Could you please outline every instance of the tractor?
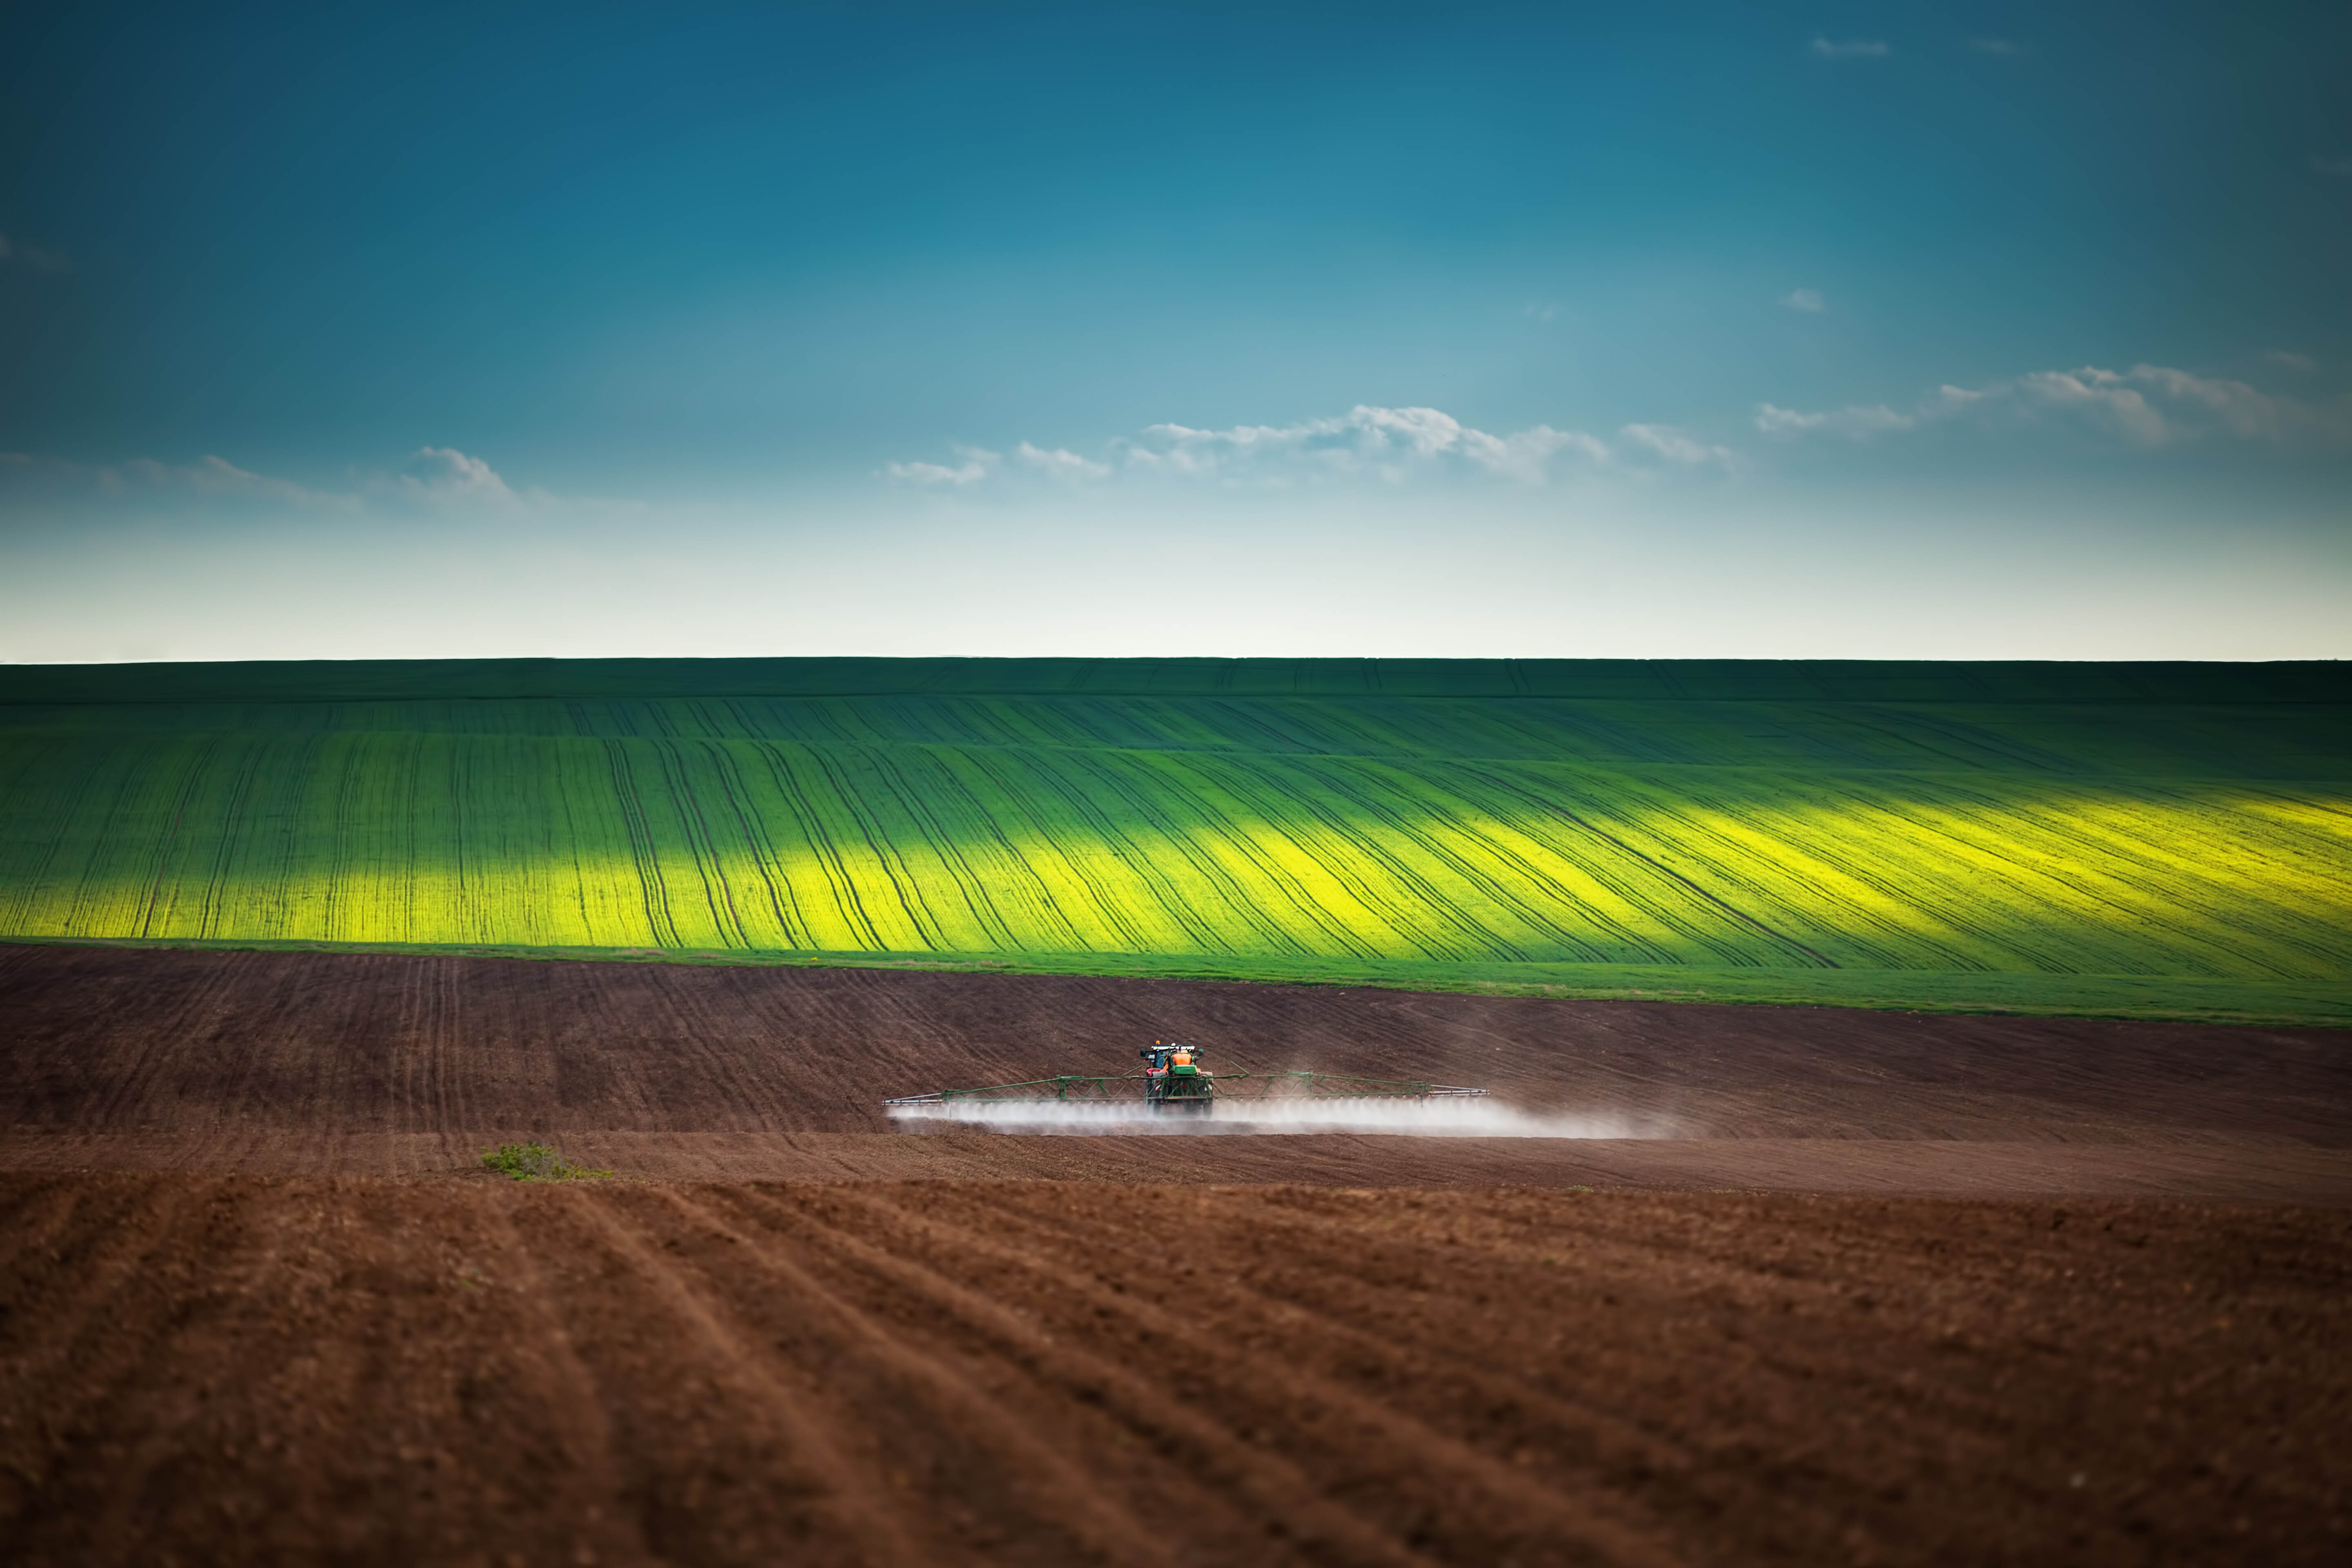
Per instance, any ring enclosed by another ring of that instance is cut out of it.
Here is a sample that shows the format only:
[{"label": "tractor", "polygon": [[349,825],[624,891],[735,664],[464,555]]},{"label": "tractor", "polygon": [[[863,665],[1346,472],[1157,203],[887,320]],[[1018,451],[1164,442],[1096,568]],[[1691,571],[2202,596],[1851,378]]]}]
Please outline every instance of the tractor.
[{"label": "tractor", "polygon": [[1212,1110],[1215,1095],[1213,1076],[1201,1065],[1199,1048],[1174,1042],[1156,1042],[1139,1052],[1145,1064],[1144,1079],[1146,1103],[1156,1112],[1206,1115]]},{"label": "tractor", "polygon": [[1201,1047],[1172,1041],[1158,1041],[1139,1050],[1145,1070],[1134,1075],[1063,1074],[1051,1078],[889,1098],[884,1104],[893,1117],[955,1119],[958,1107],[1054,1107],[1057,1115],[1074,1106],[1131,1107],[1139,1097],[1150,1114],[1209,1118],[1214,1113],[1242,1123],[1264,1113],[1251,1110],[1273,1101],[1360,1100],[1394,1103],[1485,1094],[1483,1089],[1412,1080],[1375,1079],[1299,1069],[1269,1072],[1233,1067],[1220,1079],[1202,1066]]}]

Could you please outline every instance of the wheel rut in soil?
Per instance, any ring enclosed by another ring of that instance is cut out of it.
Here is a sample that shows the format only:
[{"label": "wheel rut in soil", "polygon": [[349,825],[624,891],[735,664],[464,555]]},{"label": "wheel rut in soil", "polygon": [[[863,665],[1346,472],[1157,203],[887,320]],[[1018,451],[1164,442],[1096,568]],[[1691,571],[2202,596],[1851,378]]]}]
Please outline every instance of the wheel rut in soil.
[{"label": "wheel rut in soil", "polygon": [[[488,1142],[555,1140],[589,1166],[672,1178],[1310,1181],[1344,1185],[1624,1185],[1959,1193],[2139,1194],[2352,1204],[2352,1058],[2339,1032],[1662,1004],[1572,1002],[1199,982],[383,956],[0,948],[0,1168],[154,1168],[422,1175],[467,1166]],[[1205,1046],[1213,1064],[1475,1084],[1526,1111],[1588,1119],[1627,1138],[1410,1139],[1332,1133],[1171,1138],[1015,1136],[954,1129],[908,1134],[883,1114],[887,1097],[958,1086],[1133,1068],[1135,1042],[1169,1037]]]},{"label": "wheel rut in soil", "polygon": [[2352,1250],[2341,1213],[2317,1209],[1630,1193],[1007,1184],[585,1184],[0,1173],[0,1530],[13,1563],[130,1563],[158,1560],[688,1563],[1617,1563],[2071,1560],[2319,1563],[2341,1560],[2351,1467]]},{"label": "wheel rut in soil", "polygon": [[[0,1551],[9,1563],[2337,1563],[2352,1544],[2352,1057],[2336,1033],[1456,997],[1195,983],[36,948],[0,951]],[[1610,1111],[1677,1136],[1624,1140],[1014,1136],[890,1131],[882,1095],[1131,1062],[1131,1041],[1172,1035],[1265,1066],[1482,1083],[1536,1110]],[[510,1136],[548,1141],[618,1180],[530,1186],[480,1171],[480,1148]]]}]

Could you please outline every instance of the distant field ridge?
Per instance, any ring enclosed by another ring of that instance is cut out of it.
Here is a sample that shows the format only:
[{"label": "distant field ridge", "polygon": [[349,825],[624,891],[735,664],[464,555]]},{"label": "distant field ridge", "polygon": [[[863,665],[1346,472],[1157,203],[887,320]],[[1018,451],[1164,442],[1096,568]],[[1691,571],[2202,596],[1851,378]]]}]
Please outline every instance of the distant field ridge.
[{"label": "distant field ridge", "polygon": [[961,695],[1528,697],[1630,700],[2118,702],[2352,702],[2352,665],[2332,660],[2260,663],[1653,659],[777,658],[297,661],[0,667],[0,704],[705,696]]}]

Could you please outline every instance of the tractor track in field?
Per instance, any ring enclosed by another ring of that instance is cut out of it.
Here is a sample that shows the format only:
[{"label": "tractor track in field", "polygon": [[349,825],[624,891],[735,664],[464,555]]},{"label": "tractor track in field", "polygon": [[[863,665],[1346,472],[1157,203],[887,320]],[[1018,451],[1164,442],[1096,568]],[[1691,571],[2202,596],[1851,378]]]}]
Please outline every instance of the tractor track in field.
[{"label": "tractor track in field", "polygon": [[[341,954],[178,952],[0,945],[0,1168],[112,1166],[421,1175],[467,1164],[486,1139],[556,1136],[594,1165],[675,1177],[1322,1181],[1340,1184],[1662,1185],[1966,1193],[2093,1192],[2352,1203],[2352,1064],[2340,1032],[1661,1003],[1558,1001],[1230,983]],[[1163,1037],[1206,1047],[1213,1065],[1478,1084],[1529,1111],[1586,1117],[1623,1138],[1448,1140],[1312,1136],[1150,1140],[893,1131],[884,1098],[1067,1072],[1132,1072],[1135,1043]]]},{"label": "tractor track in field", "polygon": [[2352,1331],[2352,1251],[2341,1213],[2143,1204],[1049,1184],[624,1184],[560,1187],[142,1173],[0,1173],[0,1555],[16,1563],[189,1561],[425,1563],[1612,1563],[2062,1561],[2329,1563],[2352,1543],[2352,1374],[2336,1349]]},{"label": "tractor track in field", "polygon": [[[408,957],[0,947],[0,1564],[1034,1564],[2334,1563],[2352,1544],[2352,1063],[2338,1032],[1461,996],[1189,982]],[[1134,1041],[1191,1039],[1238,1065],[1482,1083],[1536,1111],[1614,1113],[1644,1136],[1621,1138],[1058,1137],[891,1131],[882,1095],[1131,1064]],[[481,1171],[478,1152],[499,1138],[547,1139],[616,1180],[528,1186]]]}]

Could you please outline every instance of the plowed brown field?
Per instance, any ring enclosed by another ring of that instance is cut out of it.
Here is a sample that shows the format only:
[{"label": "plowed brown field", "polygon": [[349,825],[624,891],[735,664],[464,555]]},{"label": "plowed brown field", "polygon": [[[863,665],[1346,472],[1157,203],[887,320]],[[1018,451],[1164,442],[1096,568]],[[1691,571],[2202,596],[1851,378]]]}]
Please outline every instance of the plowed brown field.
[{"label": "plowed brown field", "polygon": [[[2336,1034],[1006,976],[0,948],[0,1561],[11,1563],[2336,1563],[2352,1546],[2352,1055]],[[1654,1136],[1607,1140],[1020,1137],[890,1131],[876,1104],[886,1094],[1131,1063],[1134,1040],[1176,1034],[1238,1061],[1481,1082],[1533,1109],[1609,1115]],[[485,1142],[539,1136],[622,1175],[608,1183],[525,1187],[468,1167]]]}]

